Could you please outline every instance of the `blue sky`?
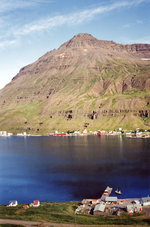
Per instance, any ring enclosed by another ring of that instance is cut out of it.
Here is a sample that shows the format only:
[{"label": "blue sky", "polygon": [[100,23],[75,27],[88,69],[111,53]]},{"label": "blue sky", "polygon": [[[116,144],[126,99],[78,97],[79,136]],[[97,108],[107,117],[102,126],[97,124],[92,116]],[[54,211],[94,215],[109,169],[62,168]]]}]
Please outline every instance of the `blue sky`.
[{"label": "blue sky", "polygon": [[125,44],[136,43],[150,43],[150,0],[81,0],[0,0],[0,89],[11,80],[18,72],[20,68],[33,62],[47,52],[55,48],[58,48],[61,44],[70,39],[76,34],[81,33],[89,33],[99,39],[108,40],[112,40],[116,42]]}]

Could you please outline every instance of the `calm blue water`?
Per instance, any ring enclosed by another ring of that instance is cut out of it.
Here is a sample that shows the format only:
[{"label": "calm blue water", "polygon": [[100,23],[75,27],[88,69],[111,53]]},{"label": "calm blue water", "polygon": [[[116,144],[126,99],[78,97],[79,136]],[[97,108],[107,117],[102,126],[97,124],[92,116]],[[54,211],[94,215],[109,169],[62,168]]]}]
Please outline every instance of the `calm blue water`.
[{"label": "calm blue water", "polygon": [[0,204],[6,204],[11,200],[17,200],[21,203],[28,203],[35,199],[39,199],[41,201],[67,201],[76,200],[80,201],[84,198],[99,198],[107,185],[115,189],[118,188],[123,192],[122,197],[140,197],[150,195],[150,139],[134,139],[117,136],[105,136],[101,137],[95,136],[89,136],[87,137],[25,137],[27,138],[16,137],[4,138],[0,137]]}]

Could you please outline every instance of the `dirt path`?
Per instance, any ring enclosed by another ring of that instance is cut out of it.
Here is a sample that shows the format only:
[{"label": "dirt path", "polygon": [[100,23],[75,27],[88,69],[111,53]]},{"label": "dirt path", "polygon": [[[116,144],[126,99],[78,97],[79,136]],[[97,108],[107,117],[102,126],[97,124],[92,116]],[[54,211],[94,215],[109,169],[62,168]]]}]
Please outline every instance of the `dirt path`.
[{"label": "dirt path", "polygon": [[0,224],[9,224],[18,225],[22,225],[27,227],[36,226],[51,226],[51,227],[56,226],[65,227],[74,226],[76,225],[68,224],[62,224],[54,223],[38,222],[28,221],[18,220],[4,219],[0,219]]},{"label": "dirt path", "polygon": [[[27,227],[34,227],[32,226],[37,227],[35,226],[40,227],[46,226],[51,227],[59,226],[57,227],[133,227],[130,225],[124,225],[126,226],[122,225],[86,225],[70,224],[66,224],[52,223],[40,222],[42,223],[38,222],[28,221],[18,220],[4,219],[0,219],[0,224],[10,224],[15,225],[13,226],[15,227],[16,224],[17,225],[21,225]],[[141,226],[137,226],[135,227],[139,227]]]}]

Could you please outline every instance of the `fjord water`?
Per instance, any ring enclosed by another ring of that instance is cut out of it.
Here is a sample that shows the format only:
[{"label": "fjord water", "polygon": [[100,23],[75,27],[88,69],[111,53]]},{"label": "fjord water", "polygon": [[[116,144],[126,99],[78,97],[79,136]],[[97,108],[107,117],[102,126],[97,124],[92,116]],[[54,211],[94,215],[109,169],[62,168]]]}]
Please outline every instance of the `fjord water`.
[{"label": "fjord water", "polygon": [[99,198],[107,185],[114,188],[114,192],[118,187],[122,192],[122,197],[140,197],[150,195],[150,139],[136,139],[119,136],[107,136],[61,137],[17,137],[0,137],[0,204],[6,204],[11,200],[18,200],[19,203],[27,203],[33,200],[38,199],[43,202],[50,201],[54,202],[59,201],[71,201],[75,200],[79,201],[85,198]]}]

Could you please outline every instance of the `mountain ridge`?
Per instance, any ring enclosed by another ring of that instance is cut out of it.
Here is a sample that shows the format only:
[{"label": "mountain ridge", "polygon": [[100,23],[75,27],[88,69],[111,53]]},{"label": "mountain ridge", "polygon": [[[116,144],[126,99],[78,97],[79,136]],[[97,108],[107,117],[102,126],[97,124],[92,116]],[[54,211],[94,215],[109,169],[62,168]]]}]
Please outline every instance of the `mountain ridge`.
[{"label": "mountain ridge", "polygon": [[[140,57],[146,58],[150,58],[150,44],[123,44],[118,44],[113,41],[97,40],[99,39],[94,38],[91,34],[85,33],[80,33],[76,35],[73,38],[61,45],[58,49],[54,49],[48,52],[41,57],[37,60],[35,62],[39,61],[39,60],[45,56],[46,56],[62,49],[65,47],[66,48],[71,48],[84,47],[84,43],[86,43],[90,41],[92,48],[93,46],[95,47],[106,48],[106,46],[108,46],[107,49],[112,48],[113,50],[115,49],[120,51],[120,50],[124,51],[124,50],[128,52],[131,53],[135,52],[136,53],[140,54]],[[32,63],[22,68],[19,72],[19,73],[25,69],[35,63]],[[81,44],[83,45],[79,45],[79,43]],[[12,79],[15,79],[16,75],[15,77]],[[96,43],[96,45],[93,44]],[[86,51],[86,50],[87,49],[83,50]],[[89,44],[88,47],[90,46]],[[63,58],[63,55],[62,56]]]}]

